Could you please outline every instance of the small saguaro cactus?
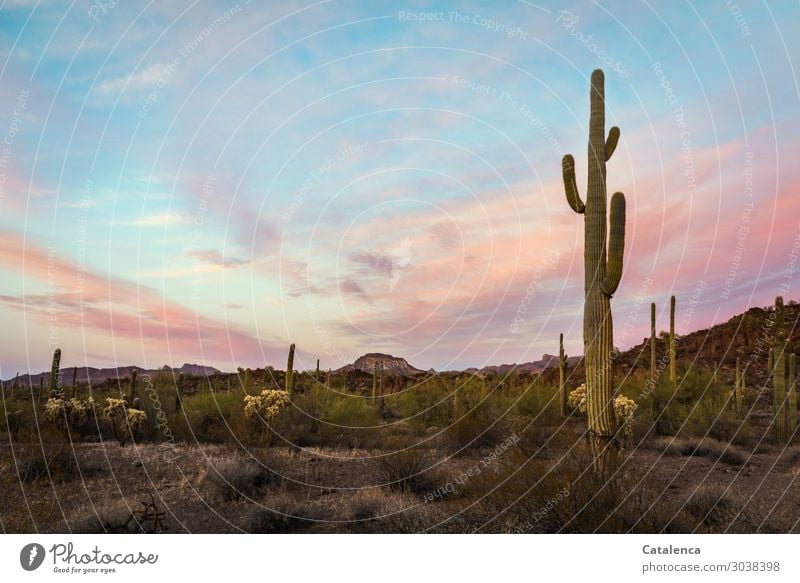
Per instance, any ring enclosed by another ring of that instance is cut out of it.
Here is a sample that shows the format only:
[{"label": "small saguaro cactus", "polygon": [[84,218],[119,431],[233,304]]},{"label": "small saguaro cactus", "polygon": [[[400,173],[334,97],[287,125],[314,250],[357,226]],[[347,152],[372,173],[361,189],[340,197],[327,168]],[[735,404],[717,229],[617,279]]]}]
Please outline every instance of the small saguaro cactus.
[{"label": "small saguaro cactus", "polygon": [[566,379],[566,362],[563,341],[563,333],[561,333],[559,339],[559,385],[560,407],[560,413],[562,417],[567,417],[567,402]]},{"label": "small saguaro cactus", "polygon": [[775,329],[773,353],[773,409],[775,421],[775,433],[778,443],[785,443],[787,436],[787,424],[785,352],[787,344],[784,326],[783,301],[782,296],[777,296],[775,302]]},{"label": "small saguaro cactus", "polygon": [[287,362],[287,367],[285,377],[285,389],[288,394],[290,399],[293,398],[294,388],[294,370],[293,365],[294,363],[295,343],[290,344]]},{"label": "small saguaro cactus", "polygon": [[320,377],[320,360],[318,359],[316,359],[316,364],[315,379],[317,379],[317,381]]},{"label": "small saguaro cactus", "polygon": [[735,410],[737,414],[741,414],[742,409],[744,382],[742,372],[740,366],[740,358],[737,356],[736,363],[736,375],[734,391],[735,403]]},{"label": "small saguaro cactus", "polygon": [[653,391],[655,387],[657,370],[656,345],[656,304],[651,302],[651,314],[650,337],[650,379]]},{"label": "small saguaro cactus", "polygon": [[52,360],[51,369],[49,380],[48,391],[50,395],[59,393],[60,385],[59,381],[60,371],[61,350],[58,347],[54,352]]},{"label": "small saguaro cactus", "polygon": [[793,352],[789,357],[789,361],[788,396],[787,400],[788,412],[788,422],[790,435],[794,434],[797,427],[797,401],[796,378],[796,356]]},{"label": "small saguaro cactus", "polygon": [[588,155],[588,184],[585,204],[580,198],[575,177],[575,162],[572,155],[565,155],[561,163],[567,202],[574,212],[585,215],[584,228],[584,267],[585,273],[584,290],[585,296],[583,326],[584,352],[586,375],[588,428],[591,436],[605,440],[612,438],[617,428],[613,404],[612,369],[614,348],[612,315],[610,301],[620,282],[623,266],[625,219],[625,196],[620,192],[615,192],[611,199],[608,228],[607,222],[606,162],[610,159],[617,145],[620,133],[617,127],[612,127],[606,136],[605,127],[604,72],[598,68],[592,73],[590,91],[590,113]]},{"label": "small saguaro cactus", "polygon": [[773,375],[773,348],[768,349],[768,355],[767,370],[769,375]]},{"label": "small saguaro cactus", "polygon": [[676,300],[674,295],[672,295],[670,301],[670,327],[668,343],[669,341],[669,379],[671,383],[675,383],[677,380],[676,345],[675,324],[675,314]]},{"label": "small saguaro cactus", "polygon": [[77,398],[77,366],[75,366],[74,368],[73,366],[72,385],[72,396],[73,398]]},{"label": "small saguaro cactus", "polygon": [[132,369],[130,376],[130,389],[128,402],[132,403],[136,402],[137,397],[136,387],[137,377],[137,369]]}]

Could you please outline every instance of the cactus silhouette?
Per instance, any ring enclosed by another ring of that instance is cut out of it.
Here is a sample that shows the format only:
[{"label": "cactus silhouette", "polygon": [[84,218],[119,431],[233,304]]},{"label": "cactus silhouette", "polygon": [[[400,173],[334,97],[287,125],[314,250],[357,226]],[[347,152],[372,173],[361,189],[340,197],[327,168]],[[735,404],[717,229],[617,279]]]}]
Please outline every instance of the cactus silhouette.
[{"label": "cactus silhouette", "polygon": [[675,314],[676,300],[674,295],[672,295],[670,301],[670,317],[669,346],[669,379],[671,383],[675,383],[677,380],[676,346],[675,323]]},{"label": "cactus silhouette", "polygon": [[563,344],[563,333],[561,333],[559,339],[559,386],[560,408],[560,413],[562,417],[567,417],[567,404],[566,375],[566,365],[565,354]]},{"label": "cactus silhouette", "polygon": [[293,398],[294,388],[294,371],[293,367],[295,348],[295,344],[291,343],[289,349],[287,364],[287,368],[285,378],[285,390],[288,392],[290,399]]},{"label": "cactus silhouette", "polygon": [[583,329],[588,423],[590,435],[607,440],[613,436],[616,426],[612,399],[613,395],[612,382],[613,327],[610,301],[620,282],[623,266],[625,219],[625,198],[621,192],[615,192],[611,199],[609,217],[610,229],[607,225],[606,163],[615,150],[620,134],[618,127],[612,127],[606,137],[605,124],[604,74],[601,69],[592,72],[590,92],[590,114],[588,156],[588,180],[586,202],[581,201],[576,182],[574,158],[568,154],[562,159],[562,170],[567,202],[576,213],[585,215],[585,239],[584,260],[585,278],[584,289],[585,295]]},{"label": "cactus silhouette", "polygon": [[128,400],[132,403],[136,402],[137,396],[136,390],[137,374],[137,369],[132,369],[130,376],[130,395]]},{"label": "cactus silhouette", "polygon": [[775,432],[776,440],[780,443],[784,443],[787,438],[787,430],[786,381],[785,354],[787,343],[784,326],[783,301],[782,296],[777,296],[775,302],[775,327],[774,344],[772,353],[773,391],[773,407]]},{"label": "cactus silhouette", "polygon": [[61,351],[58,347],[54,352],[52,361],[48,387],[48,394],[53,395],[62,396],[58,394],[60,369]]},{"label": "cactus silhouette", "polygon": [[788,391],[787,403],[788,409],[788,418],[790,436],[795,432],[797,424],[797,402],[796,379],[796,356],[793,352],[789,357],[789,375],[787,391]]},{"label": "cactus silhouette", "polygon": [[651,315],[650,338],[650,378],[653,391],[655,387],[657,370],[656,347],[656,304],[651,302]]}]

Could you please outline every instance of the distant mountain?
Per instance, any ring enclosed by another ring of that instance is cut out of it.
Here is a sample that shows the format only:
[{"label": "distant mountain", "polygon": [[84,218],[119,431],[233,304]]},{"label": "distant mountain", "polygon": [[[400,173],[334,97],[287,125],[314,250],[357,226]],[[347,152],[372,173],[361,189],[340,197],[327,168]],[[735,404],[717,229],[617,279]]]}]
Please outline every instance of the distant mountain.
[{"label": "distant mountain", "polygon": [[[94,384],[103,382],[110,379],[129,377],[132,371],[136,370],[138,375],[172,371],[176,374],[184,374],[196,376],[204,376],[222,374],[217,368],[200,365],[186,363],[179,367],[171,367],[165,365],[159,369],[146,369],[136,366],[129,366],[109,368],[77,367],[76,376],[78,382],[83,383],[90,381]],[[20,375],[18,381],[21,386],[30,384],[37,387],[41,381],[46,387],[49,379],[49,371],[40,373]],[[66,386],[71,386],[74,367],[61,367],[61,382]],[[14,381],[14,377],[3,381]]]},{"label": "distant mountain", "polygon": [[376,367],[381,366],[384,373],[389,374],[397,374],[406,376],[424,373],[425,371],[412,366],[403,358],[381,353],[368,353],[358,358],[351,364],[346,365],[336,370],[335,373],[346,372],[356,370],[369,373],[371,374]]},{"label": "distant mountain", "polygon": [[[534,373],[558,366],[558,355],[543,354],[541,360],[524,363],[518,363],[483,366],[479,369],[474,367],[466,369],[463,372],[471,374],[499,374],[503,375],[513,372],[529,372]],[[581,356],[567,356],[567,366],[573,366],[581,360]]]}]

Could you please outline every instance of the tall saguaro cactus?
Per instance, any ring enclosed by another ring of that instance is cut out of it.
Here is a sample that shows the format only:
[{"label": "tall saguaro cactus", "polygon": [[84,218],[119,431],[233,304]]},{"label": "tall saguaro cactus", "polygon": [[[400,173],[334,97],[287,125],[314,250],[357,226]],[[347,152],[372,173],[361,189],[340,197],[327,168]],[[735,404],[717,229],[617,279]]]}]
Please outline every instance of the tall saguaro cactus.
[{"label": "tall saguaro cactus", "polygon": [[51,367],[51,371],[49,379],[48,390],[49,396],[63,397],[63,395],[58,395],[60,386],[59,380],[60,372],[61,349],[57,348],[54,352]]},{"label": "tall saguaro cactus", "polygon": [[789,371],[787,404],[788,408],[788,420],[790,436],[793,435],[797,427],[797,401],[796,378],[796,356],[793,352],[789,358]]},{"label": "tall saguaro cactus", "polygon": [[657,372],[656,335],[656,304],[651,302],[650,350],[650,380],[652,384],[651,390],[655,390],[656,376]]},{"label": "tall saguaro cactus", "polygon": [[615,192],[611,199],[609,216],[610,228],[607,224],[606,162],[610,159],[617,145],[620,133],[616,125],[605,135],[604,73],[599,68],[592,73],[590,91],[590,114],[588,156],[588,183],[585,203],[581,200],[576,183],[574,157],[568,154],[563,157],[562,169],[567,201],[574,212],[584,215],[585,244],[584,253],[585,282],[584,287],[585,295],[583,329],[588,422],[590,434],[599,438],[611,439],[615,430],[612,381],[613,326],[610,300],[620,282],[623,266],[625,219],[625,198],[621,192]]},{"label": "tall saguaro cactus", "polygon": [[677,380],[676,345],[675,324],[675,314],[676,300],[674,295],[672,295],[670,301],[670,318],[669,345],[668,349],[669,353],[669,379],[671,383],[675,383]]},{"label": "tall saguaro cactus", "polygon": [[559,385],[560,411],[561,417],[567,417],[567,402],[566,379],[566,362],[563,344],[563,333],[561,333],[559,340]]},{"label": "tall saguaro cactus", "polygon": [[775,328],[773,352],[773,405],[775,432],[776,438],[779,443],[785,443],[787,436],[786,373],[785,351],[787,344],[784,326],[783,301],[782,296],[777,296],[775,302]]},{"label": "tall saguaro cactus", "polygon": [[293,396],[294,390],[294,370],[293,365],[294,361],[295,345],[296,344],[292,343],[289,348],[286,373],[285,374],[285,389],[288,393],[290,398],[294,397]]}]

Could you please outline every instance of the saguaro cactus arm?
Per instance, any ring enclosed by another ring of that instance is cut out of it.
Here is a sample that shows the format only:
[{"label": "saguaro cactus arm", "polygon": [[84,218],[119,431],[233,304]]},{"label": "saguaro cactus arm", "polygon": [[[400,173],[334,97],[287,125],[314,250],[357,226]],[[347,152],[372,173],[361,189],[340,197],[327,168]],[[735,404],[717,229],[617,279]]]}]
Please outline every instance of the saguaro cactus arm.
[{"label": "saguaro cactus arm", "polygon": [[617,192],[612,196],[610,210],[610,228],[608,254],[606,274],[602,282],[602,287],[605,294],[612,296],[615,292],[619,284],[622,275],[623,265],[625,231],[626,207],[625,197],[622,192]]},{"label": "saguaro cactus arm", "polygon": [[605,160],[608,161],[612,156],[617,146],[620,135],[620,131],[617,126],[613,126],[609,131],[605,146]]},{"label": "saguaro cactus arm", "polygon": [[575,176],[575,163],[572,155],[568,154],[562,158],[562,174],[567,201],[572,210],[579,214],[583,214],[585,209],[584,203],[581,199],[579,194]]}]

